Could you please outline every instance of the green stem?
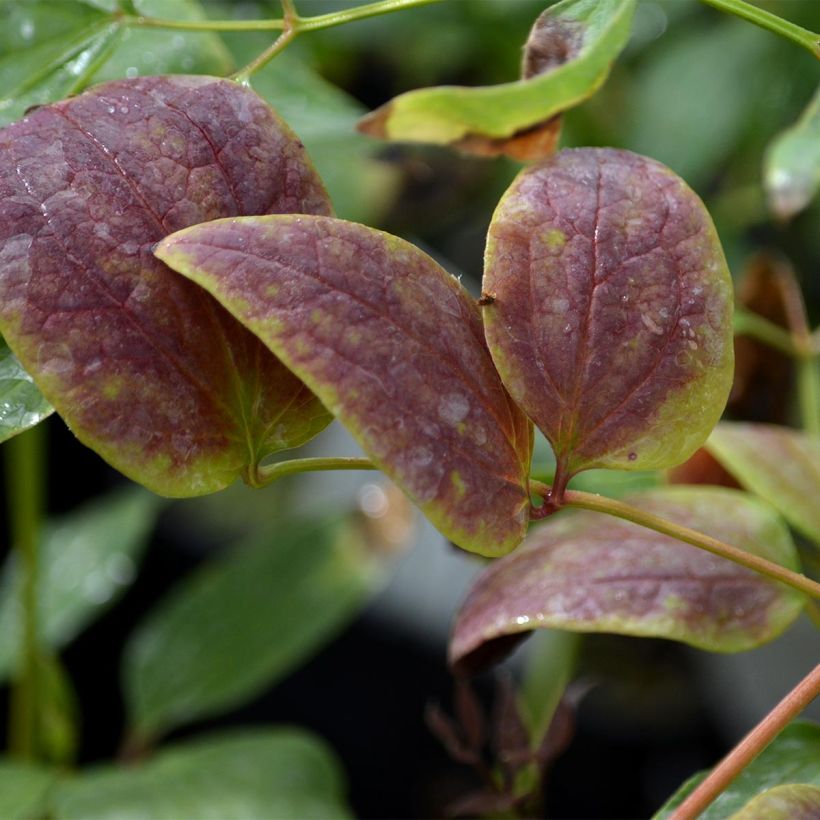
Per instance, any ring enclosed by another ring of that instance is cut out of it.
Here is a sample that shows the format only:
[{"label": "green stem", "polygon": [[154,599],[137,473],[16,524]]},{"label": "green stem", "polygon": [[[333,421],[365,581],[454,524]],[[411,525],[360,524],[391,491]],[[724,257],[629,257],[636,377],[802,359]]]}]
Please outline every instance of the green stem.
[{"label": "green stem", "polygon": [[[814,598],[820,598],[820,584],[799,573],[714,538],[613,499],[585,492],[568,490],[564,497],[564,505],[608,514],[661,533],[710,552],[789,586]],[[543,487],[533,487],[539,494],[543,492]]]},{"label": "green stem", "polygon": [[270,465],[257,467],[256,474],[245,479],[251,486],[262,487],[286,476],[306,472],[340,470],[374,470],[378,469],[371,461],[365,458],[345,457],[318,457],[289,460],[278,462]]},{"label": "green stem", "polygon": [[15,437],[7,443],[6,476],[11,542],[16,553],[22,582],[20,588],[23,629],[22,654],[11,693],[10,751],[23,759],[32,761],[37,758],[37,726],[39,710],[39,644],[37,619],[38,549],[44,495],[43,478],[44,434],[42,424]]},{"label": "green stem", "polygon": [[736,309],[733,319],[734,331],[736,335],[750,336],[790,356],[797,356],[798,352],[794,344],[792,334],[786,329],[777,325],[757,314],[743,309]]},{"label": "green stem", "polygon": [[441,0],[380,0],[376,2],[336,12],[300,19],[297,26],[300,31],[310,31],[344,24],[358,20],[381,15],[407,9],[431,4]]},{"label": "green stem", "polygon": [[787,38],[809,50],[816,58],[820,59],[820,35],[742,0],[702,0],[707,4],[721,11],[738,16],[760,27]]},{"label": "green stem", "polygon": [[797,366],[797,388],[803,426],[806,431],[815,435],[820,435],[820,362],[815,358],[807,356],[800,359]]}]

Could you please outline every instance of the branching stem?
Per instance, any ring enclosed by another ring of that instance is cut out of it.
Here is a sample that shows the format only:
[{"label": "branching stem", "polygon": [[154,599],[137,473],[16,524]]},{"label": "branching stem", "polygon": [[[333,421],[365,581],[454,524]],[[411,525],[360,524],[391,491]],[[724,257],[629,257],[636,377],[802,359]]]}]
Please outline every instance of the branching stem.
[{"label": "branching stem", "polygon": [[772,579],[783,583],[813,598],[820,598],[820,584],[801,574],[707,535],[610,498],[585,492],[568,490],[565,494],[564,501],[565,505],[608,514],[669,536],[727,559]]},{"label": "branching stem", "polygon": [[820,59],[820,34],[813,32],[763,9],[741,0],[702,0],[707,4],[719,10],[742,18],[758,26],[791,40],[809,50],[816,58]]},{"label": "branching stem", "polygon": [[817,665],[716,767],[710,774],[671,815],[670,820],[693,820],[701,814],[776,737],[782,730],[820,694],[820,665]]}]

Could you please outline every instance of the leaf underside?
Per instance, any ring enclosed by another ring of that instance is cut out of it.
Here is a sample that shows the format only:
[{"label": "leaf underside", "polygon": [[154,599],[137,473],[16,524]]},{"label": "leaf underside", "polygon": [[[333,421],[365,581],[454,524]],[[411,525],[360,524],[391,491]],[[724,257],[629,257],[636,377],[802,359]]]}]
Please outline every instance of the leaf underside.
[{"label": "leaf underside", "polygon": [[703,443],[723,411],[731,386],[733,367],[731,280],[715,230],[702,202],[673,172],[653,160],[616,149],[578,149],[564,151],[519,175],[497,207],[488,235],[483,288],[494,300],[483,308],[486,333],[493,359],[510,394],[552,443],[558,461],[570,475],[587,468],[654,469],[680,464]]},{"label": "leaf underside", "polygon": [[468,152],[488,156],[506,154],[520,160],[537,159],[552,153],[560,131],[559,114],[589,98],[606,80],[611,64],[628,40],[634,5],[633,0],[564,0],[551,6],[537,19],[527,43],[520,81],[487,87],[471,88],[447,86],[414,90],[399,96],[367,116],[359,124],[360,130],[372,136],[398,141],[425,142],[452,146]]},{"label": "leaf underside", "polygon": [[506,395],[488,354],[477,308],[459,283],[424,253],[403,240],[360,225],[322,217],[282,216],[223,220],[182,231],[161,243],[156,252],[170,266],[204,287],[272,349],[349,429],[375,463],[410,496],[446,536],[464,548],[489,555],[505,554],[523,539],[528,519],[527,473],[531,451],[531,426]]},{"label": "leaf underside", "polygon": [[[674,639],[711,651],[734,652],[753,648],[776,637],[794,621],[804,605],[803,596],[734,563],[632,523],[589,512],[579,512],[538,525],[515,553],[492,564],[478,579],[456,619],[450,650],[451,662],[468,670],[492,653],[490,644],[540,627],[587,632],[607,632]],[[768,506],[741,492],[727,489],[679,486],[648,491],[632,498],[631,503],[647,511],[706,533],[793,569],[797,568],[796,551],[785,526]]]},{"label": "leaf underside", "polygon": [[30,376],[24,369],[0,336],[0,443],[37,424],[52,413],[53,409],[42,395]]},{"label": "leaf underside", "polygon": [[261,98],[237,84],[216,78],[175,76],[111,82],[69,100],[41,108],[0,133],[0,328],[13,351],[78,437],[123,473],[161,494],[176,496],[204,494],[224,487],[267,454],[305,442],[331,419],[312,393],[234,319],[199,288],[174,275],[151,254],[151,246],[171,232],[210,219],[241,214],[281,212],[329,213],[329,202],[298,141]]}]

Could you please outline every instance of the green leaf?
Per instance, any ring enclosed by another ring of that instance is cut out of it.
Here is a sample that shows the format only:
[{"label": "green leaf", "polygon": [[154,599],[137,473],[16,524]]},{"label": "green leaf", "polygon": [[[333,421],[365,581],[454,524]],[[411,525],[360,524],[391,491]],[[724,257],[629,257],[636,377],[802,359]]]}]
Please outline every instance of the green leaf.
[{"label": "green leaf", "polygon": [[37,424],[49,416],[54,410],[42,395],[30,376],[24,369],[0,336],[0,443]]},{"label": "green leaf", "polygon": [[170,232],[217,217],[275,212],[328,213],[331,205],[297,138],[263,100],[235,82],[208,77],[168,76],[108,82],[66,101],[40,108],[0,132],[0,329],[12,350],[78,438],[127,475],[158,493],[171,496],[203,495],[223,488],[241,476],[254,483],[258,462],[267,455],[304,443],[327,425],[332,418],[307,388],[247,330],[197,287],[176,276],[151,255],[150,248]]},{"label": "green leaf", "polygon": [[[699,816],[699,820],[724,820],[744,808],[749,801],[770,789],[786,784],[801,784],[820,787],[820,726],[806,721],[795,721],[784,729],[778,737],[756,758],[752,761],[715,801]],[[690,778],[656,814],[653,820],[662,820],[671,814],[709,773],[705,771]],[[756,816],[770,818],[778,815],[762,814]],[[801,815],[790,815],[795,818]]]},{"label": "green leaf", "polygon": [[46,816],[47,797],[56,780],[56,775],[47,769],[10,761],[0,757],[0,816],[5,820],[29,820],[33,818]]},{"label": "green leaf", "polygon": [[129,768],[101,767],[62,782],[50,801],[54,820],[169,820],[173,818],[195,818],[201,820],[268,818],[314,818],[324,820],[349,817],[339,764],[324,743],[308,733],[293,729],[264,729],[227,734],[179,744],[169,748],[142,765]]},{"label": "green leaf", "polygon": [[491,556],[507,553],[523,539],[529,514],[527,479],[532,443],[530,425],[505,393],[486,348],[477,307],[457,281],[419,249],[402,240],[361,225],[323,217],[293,216],[220,220],[179,232],[158,245],[155,253],[171,267],[208,290],[299,376],[346,426],[378,467],[397,483],[447,537],[466,549]]},{"label": "green leaf", "polygon": [[790,128],[780,134],[767,150],[764,166],[764,182],[771,210],[779,218],[788,219],[796,215],[810,203],[820,188],[820,86],[798,121]]},{"label": "green leaf", "polygon": [[[451,662],[468,669],[492,653],[491,642],[509,643],[517,636],[538,628],[552,628],[583,632],[605,632],[672,639],[714,652],[735,652],[754,648],[778,636],[797,618],[805,602],[803,595],[734,563],[643,527],[596,513],[563,514],[535,528],[517,551],[493,563],[479,576],[457,617],[450,648]],[[794,570],[798,568],[797,554],[786,526],[769,506],[742,492],[721,488],[676,486],[649,491],[632,497],[629,502],[641,509],[721,539]]]},{"label": "green leaf", "polygon": [[[129,585],[162,503],[160,499],[138,488],[132,488],[98,499],[61,520],[48,524],[41,543],[39,563],[42,568],[38,592],[38,622],[44,644],[54,650],[65,645],[110,605]],[[18,606],[20,579],[15,561],[10,559],[5,567],[0,586],[0,681],[12,672],[20,652],[22,628]]]},{"label": "green leaf", "polygon": [[484,308],[486,336],[494,362],[509,393],[551,442],[564,477],[594,467],[640,470],[669,467],[683,462],[702,444],[718,420],[728,397],[733,375],[732,284],[717,234],[703,203],[679,177],[656,161],[616,149],[568,149],[520,174],[499,203],[488,234],[482,290],[492,298]]},{"label": "green leaf", "polygon": [[335,520],[281,522],[230,551],[228,555],[204,567],[175,588],[138,628],[125,649],[124,684],[131,723],[136,736],[154,736],[184,723],[225,711],[246,701],[283,677],[329,640],[357,613],[381,577],[380,564],[368,555],[362,534]]},{"label": "green leaf", "polygon": [[[4,0],[0,9],[0,126],[18,120],[29,107],[55,101],[84,88],[93,81],[149,74],[184,73],[227,74],[232,68],[232,61],[219,37],[211,33],[135,29],[123,26],[113,16],[117,3],[98,0]],[[139,14],[185,20],[204,19],[197,0],[140,0],[137,4]]]},{"label": "green leaf", "polygon": [[532,158],[526,148],[520,151],[515,138],[520,136],[526,145],[527,133],[547,123],[551,118],[589,98],[605,81],[612,63],[627,41],[634,7],[634,0],[564,0],[547,9],[537,21],[530,40],[524,70],[527,79],[495,86],[472,88],[449,86],[415,90],[399,96],[366,117],[359,126],[367,134],[392,140],[424,142],[454,146],[483,153],[507,152],[521,159]]},{"label": "green leaf", "polygon": [[789,784],[770,789],[754,797],[740,811],[733,814],[730,820],[777,820],[797,820],[801,818],[808,820],[820,816],[820,788],[804,784]]},{"label": "green leaf", "polygon": [[789,523],[805,535],[820,544],[820,507],[817,502],[820,492],[820,437],[780,426],[753,423],[721,422],[712,433],[706,445],[710,452],[738,481],[742,486],[765,499],[779,510]]}]

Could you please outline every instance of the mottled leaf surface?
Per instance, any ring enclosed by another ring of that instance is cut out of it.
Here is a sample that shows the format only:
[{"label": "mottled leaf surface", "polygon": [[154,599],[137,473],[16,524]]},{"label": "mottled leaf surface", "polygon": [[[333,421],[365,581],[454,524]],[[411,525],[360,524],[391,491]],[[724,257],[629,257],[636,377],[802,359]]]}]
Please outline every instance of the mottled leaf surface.
[{"label": "mottled leaf surface", "polygon": [[[740,774],[699,816],[699,820],[724,820],[743,810],[752,799],[786,784],[820,788],[820,725],[806,721],[795,721],[785,728]],[[662,820],[672,813],[709,773],[702,772],[687,780],[655,816],[655,820]],[[778,818],[777,814],[758,814],[762,818]],[[800,814],[789,816],[797,820],[803,820]],[[745,820],[752,820],[749,816],[741,816]],[[813,818],[817,816],[816,812],[808,817]]]},{"label": "mottled leaf surface", "polygon": [[521,81],[493,86],[474,88],[449,86],[421,89],[402,94],[363,119],[359,127],[365,133],[390,140],[423,142],[450,145],[484,155],[505,153],[520,159],[531,159],[551,153],[558,133],[544,127],[553,117],[589,98],[605,81],[612,63],[628,39],[634,4],[633,0],[563,0],[547,9],[537,21],[527,45]]},{"label": "mottled leaf surface", "polygon": [[744,487],[760,496],[776,507],[792,526],[820,545],[820,532],[820,438],[807,433],[775,425],[733,422],[722,422],[714,430],[707,443],[708,449]]},{"label": "mottled leaf surface", "polygon": [[30,376],[23,368],[0,336],[0,443],[37,424],[52,413],[53,409],[42,395]]},{"label": "mottled leaf surface", "polygon": [[[494,563],[480,575],[458,615],[449,653],[454,664],[470,667],[470,654],[485,650],[488,642],[545,627],[587,632],[607,632],[674,639],[711,651],[733,652],[753,648],[777,636],[796,619],[804,603],[803,596],[734,563],[631,523],[587,511],[554,519],[534,529],[518,551]],[[737,490],[681,486],[648,491],[629,500],[641,509],[708,534],[790,568],[797,569],[796,551],[786,528],[771,508]]]},{"label": "mottled leaf surface", "polygon": [[79,776],[64,780],[50,797],[50,816],[62,820],[169,820],[173,818],[196,818],[200,820],[224,820],[228,818],[301,818],[320,820],[349,817],[350,813],[345,804],[343,779],[340,764],[321,739],[300,730],[284,728],[237,732],[181,743],[167,749],[142,765],[125,768],[107,766],[85,771]]},{"label": "mottled leaf surface", "polygon": [[403,240],[363,226],[322,217],[292,216],[222,220],[181,232],[160,243],[156,254],[173,268],[209,290],[314,390],[326,406],[345,424],[375,463],[409,495],[448,538],[468,549],[488,555],[507,553],[524,537],[528,518],[527,472],[531,449],[531,427],[504,392],[485,345],[478,309],[458,282],[424,253]]},{"label": "mottled leaf surface", "polygon": [[175,230],[218,217],[269,212],[329,212],[328,200],[299,143],[269,107],[252,92],[231,82],[207,77],[138,78],[106,84],[67,101],[39,109],[0,133],[0,327],[10,347],[78,437],[122,472],[163,495],[197,495],[222,488],[268,453],[302,443],[328,423],[329,416],[310,392],[269,351],[203,291],[168,271],[150,252],[154,243]]},{"label": "mottled leaf surface", "polygon": [[[135,578],[138,565],[162,504],[161,500],[139,488],[132,487],[97,499],[46,526],[40,546],[39,562],[42,567],[38,587],[38,622],[42,643],[51,649],[58,649],[67,643],[118,599]],[[23,638],[22,615],[19,608],[21,577],[17,563],[12,555],[5,565],[0,583],[0,681],[10,675],[19,656]]]},{"label": "mottled leaf surface", "polygon": [[227,556],[196,572],[173,590],[140,626],[124,649],[124,683],[131,724],[139,736],[152,736],[192,720],[217,714],[241,703],[280,680],[339,631],[361,607],[382,576],[379,563],[367,552],[362,536],[338,520],[280,521],[273,527],[232,548]]},{"label": "mottled leaf surface", "polygon": [[820,89],[819,87],[798,122],[778,136],[768,149],[764,165],[764,184],[771,209],[775,215],[783,219],[791,218],[804,209],[811,201],[820,187]]},{"label": "mottled leaf surface", "polygon": [[820,788],[805,784],[792,784],[775,787],[762,793],[751,800],[738,812],[733,815],[730,820],[815,820],[820,814]]},{"label": "mottled leaf surface", "polygon": [[732,382],[732,285],[716,232],[702,202],[673,172],[653,160],[615,149],[567,149],[519,175],[498,205],[488,234],[483,290],[494,298],[484,309],[486,335],[494,361],[510,394],[547,437],[568,474],[592,467],[648,469],[680,464],[703,443],[723,410]]}]

